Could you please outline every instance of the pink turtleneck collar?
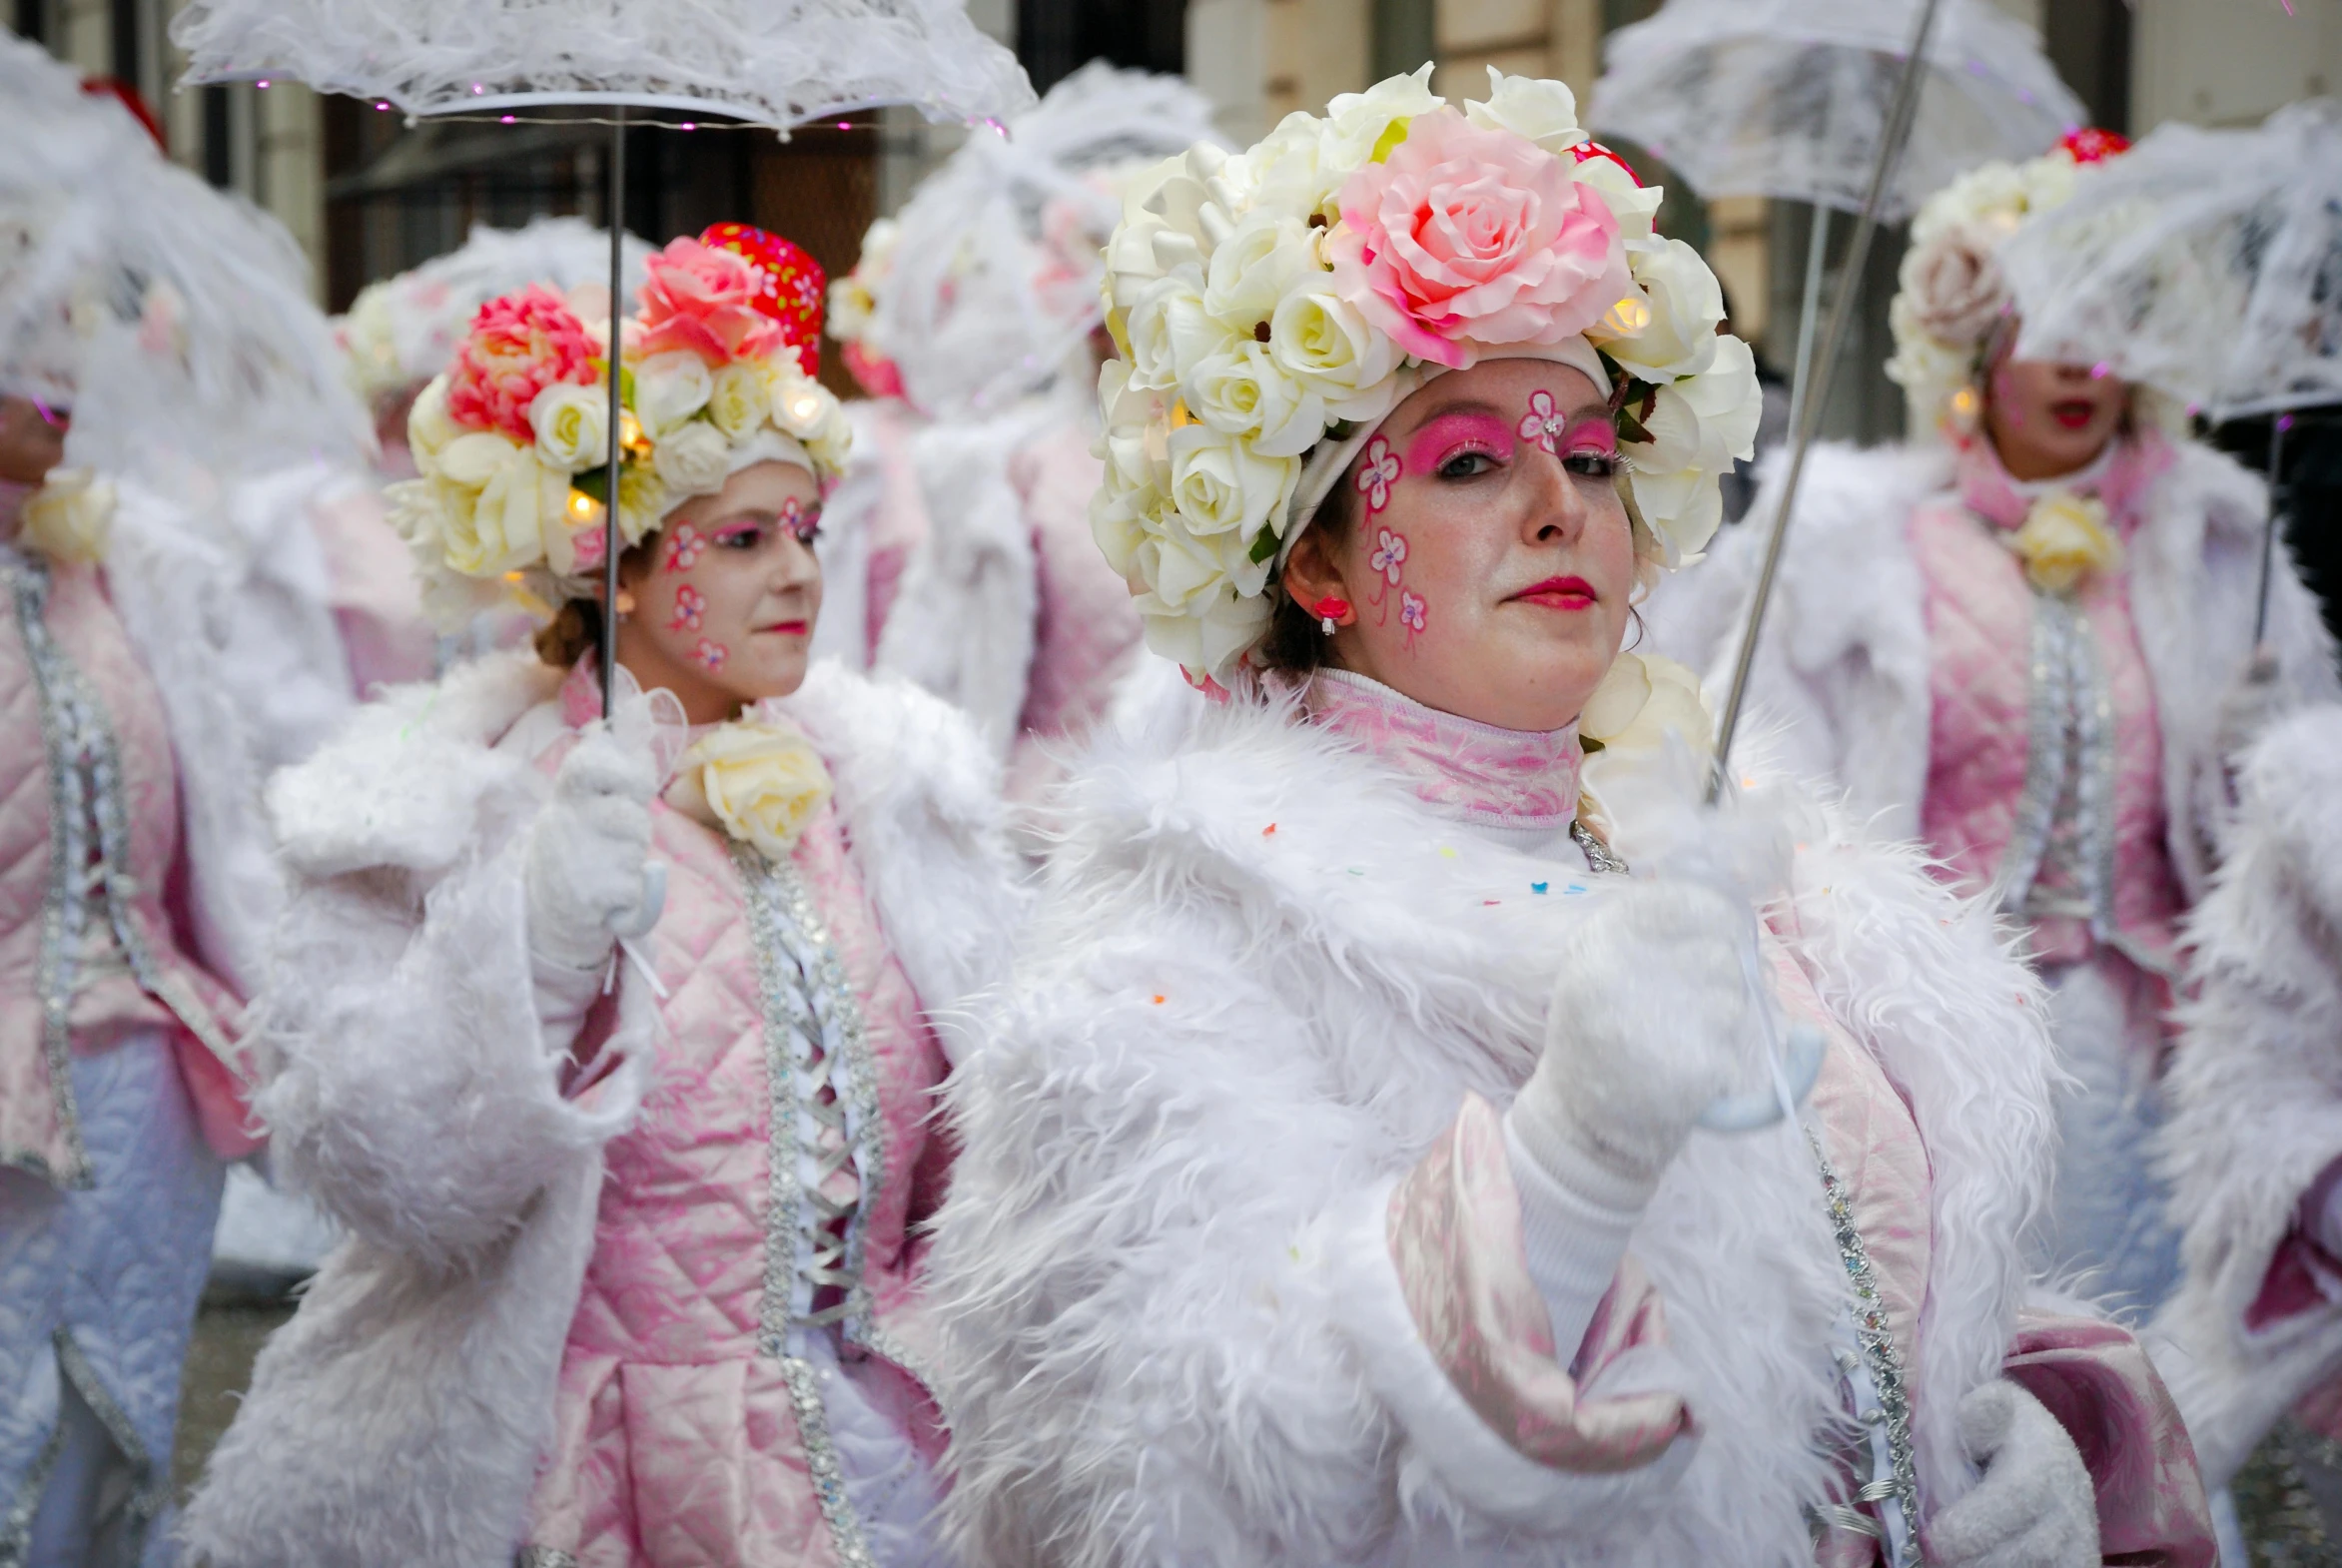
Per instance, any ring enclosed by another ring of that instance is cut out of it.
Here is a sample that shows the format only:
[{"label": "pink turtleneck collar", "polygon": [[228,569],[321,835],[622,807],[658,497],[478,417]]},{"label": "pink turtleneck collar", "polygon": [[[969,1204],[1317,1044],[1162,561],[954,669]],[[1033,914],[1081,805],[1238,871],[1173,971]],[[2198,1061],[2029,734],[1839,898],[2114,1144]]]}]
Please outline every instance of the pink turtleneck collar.
[{"label": "pink turtleneck collar", "polygon": [[1359,745],[1402,776],[1419,799],[1450,820],[1509,831],[1564,832],[1577,811],[1582,754],[1576,724],[1551,732],[1523,732],[1494,727],[1431,709],[1382,684],[1348,671],[1321,668],[1309,681],[1301,701],[1311,719]]},{"label": "pink turtleneck collar", "polygon": [[1956,480],[1963,504],[1978,516],[2004,529],[2020,527],[2034,501],[2045,493],[2060,490],[2098,498],[2121,536],[2126,537],[2141,518],[2143,501],[2155,479],[2170,466],[2174,456],[2168,443],[2156,430],[2144,429],[2114,438],[2098,458],[2077,472],[2037,481],[2019,481],[2008,474],[1991,440],[1980,431],[1968,439],[1957,456]]}]

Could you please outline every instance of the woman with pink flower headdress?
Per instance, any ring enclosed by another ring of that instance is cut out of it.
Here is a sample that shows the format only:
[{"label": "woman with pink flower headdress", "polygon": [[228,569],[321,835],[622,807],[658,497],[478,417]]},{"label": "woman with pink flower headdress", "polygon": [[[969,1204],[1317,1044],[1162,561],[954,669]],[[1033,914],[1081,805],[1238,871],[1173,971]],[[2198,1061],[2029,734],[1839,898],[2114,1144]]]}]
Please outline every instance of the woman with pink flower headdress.
[{"label": "woman with pink flower headdress", "polygon": [[[940,1564],[931,1521],[943,1431],[924,1309],[924,1221],[937,1205],[953,1153],[930,1115],[953,1050],[938,1012],[988,979],[1019,913],[991,762],[959,715],[928,694],[808,659],[823,588],[813,543],[848,447],[843,411],[815,379],[822,275],[789,241],[729,223],[655,253],[629,319],[620,427],[608,429],[608,332],[539,288],[489,302],[408,421],[419,476],[393,493],[432,606],[458,620],[502,594],[551,612],[532,652],[493,656],[388,698],[269,793],[295,909],[279,935],[256,1104],[284,1170],[350,1232],[259,1360],[252,1388],[186,1515],[192,1548],[219,1564]],[[619,594],[599,602],[608,440],[621,445]],[[614,637],[620,700],[605,723],[596,671],[601,638]]]},{"label": "woman with pink flower headdress", "polygon": [[[1919,212],[1891,315],[1898,349],[1888,371],[1907,390],[1915,440],[1875,452],[1817,447],[1792,525],[1775,608],[1749,685],[1753,715],[1779,723],[1771,744],[1789,769],[1844,786],[1852,807],[1927,845],[1950,883],[1988,900],[2025,930],[2028,960],[2048,986],[2051,1029],[2079,1089],[2061,1098],[2059,1173],[2038,1240],[2047,1266],[2143,1317],[2174,1284],[2178,1248],[2150,1163],[2184,918],[2217,867],[2232,799],[2229,763],[2242,719],[2337,695],[2332,641],[2288,557],[2276,561],[2265,643],[2252,646],[2267,499],[2260,480],[2185,433],[2169,399],[2089,368],[2015,359],[2017,327],[1994,253],[2031,215],[2060,205],[2092,164],[2124,150],[2122,138],[2085,130],[2027,165],[1988,164],[1952,182]],[[1710,571],[1655,606],[1659,641],[1723,673],[1762,551],[1762,526],[1727,541]]]},{"label": "woman with pink flower headdress", "polygon": [[1927,878],[1917,855],[1759,775],[1699,806],[1709,720],[1688,670],[1625,650],[1635,601],[1662,570],[1691,564],[1718,524],[1718,479],[1751,444],[1760,402],[1752,364],[1697,253],[1653,232],[1660,195],[1581,131],[1566,87],[1494,74],[1484,101],[1444,102],[1422,71],[1288,119],[1239,156],[1200,146],[1140,181],[1108,250],[1115,359],[1101,377],[1107,474],[1091,520],[1160,653],[1213,700],[1131,723],[1098,745],[1062,797],[1059,842],[1010,980],[974,1005],[975,1050],[945,1090],[962,1153],[936,1229],[930,1289],[946,1314],[941,1392],[952,1417],[950,1536],[971,1568],[1287,1565],[2211,1563],[2204,1498],[2168,1396],[2127,1331],[2034,1294],[2017,1243],[2049,1166],[2052,1064],[2036,987],[2002,947],[1990,913]]},{"label": "woman with pink flower headdress", "polygon": [[1093,63],[1067,77],[1001,135],[979,130],[867,243],[862,267],[837,292],[836,319],[860,373],[900,392],[858,411],[858,431],[874,437],[858,471],[841,488],[839,558],[861,549],[866,586],[862,647],[836,650],[906,676],[969,711],[1007,762],[1010,797],[1037,803],[1138,657],[1142,631],[1123,582],[1103,564],[1090,537],[1086,506],[1101,477],[1091,392],[1103,353],[1100,249],[1120,210],[1118,181],[1211,133],[1209,103],[1182,81]]}]

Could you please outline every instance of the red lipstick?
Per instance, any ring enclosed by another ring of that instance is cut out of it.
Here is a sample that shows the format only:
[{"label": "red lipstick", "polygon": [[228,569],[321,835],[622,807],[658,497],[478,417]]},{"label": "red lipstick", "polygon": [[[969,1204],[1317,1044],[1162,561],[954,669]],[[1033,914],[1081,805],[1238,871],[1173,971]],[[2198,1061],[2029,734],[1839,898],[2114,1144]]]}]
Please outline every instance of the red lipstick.
[{"label": "red lipstick", "polygon": [[2080,429],[2086,427],[2094,416],[2096,406],[2093,401],[2082,399],[2068,399],[2055,402],[2051,407],[2052,416],[2061,427],[2068,429]]},{"label": "red lipstick", "polygon": [[1561,610],[1582,610],[1592,607],[1597,602],[1597,594],[1592,585],[1580,576],[1566,575],[1547,578],[1514,595],[1514,599]]},{"label": "red lipstick", "polygon": [[771,634],[793,636],[803,636],[809,633],[809,623],[802,619],[791,619],[776,622],[755,628],[759,634]]}]

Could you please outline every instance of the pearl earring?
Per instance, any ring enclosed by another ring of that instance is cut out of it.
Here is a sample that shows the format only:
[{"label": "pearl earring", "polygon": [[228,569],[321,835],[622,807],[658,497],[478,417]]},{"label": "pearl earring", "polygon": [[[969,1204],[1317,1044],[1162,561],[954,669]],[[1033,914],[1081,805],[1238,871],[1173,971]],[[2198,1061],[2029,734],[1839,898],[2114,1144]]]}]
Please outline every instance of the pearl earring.
[{"label": "pearl earring", "polygon": [[616,601],[618,619],[625,619],[630,617],[636,607],[634,594],[629,590],[620,588]]}]

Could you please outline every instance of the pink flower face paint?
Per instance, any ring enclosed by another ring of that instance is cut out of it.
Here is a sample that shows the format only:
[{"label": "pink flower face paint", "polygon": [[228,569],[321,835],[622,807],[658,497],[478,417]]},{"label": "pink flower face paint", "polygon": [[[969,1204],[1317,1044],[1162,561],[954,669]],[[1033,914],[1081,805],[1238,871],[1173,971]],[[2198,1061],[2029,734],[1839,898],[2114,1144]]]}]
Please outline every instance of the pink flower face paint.
[{"label": "pink flower face paint", "polygon": [[1376,434],[1369,443],[1354,480],[1355,485],[1367,498],[1370,514],[1379,512],[1387,505],[1391,487],[1403,472],[1403,465],[1399,457],[1391,451],[1385,437]]},{"label": "pink flower face paint", "polygon": [[1404,591],[1400,600],[1400,617],[1407,630],[1405,646],[1408,651],[1413,651],[1416,638],[1424,632],[1427,621],[1427,604],[1423,597],[1411,591]]},{"label": "pink flower face paint", "polygon": [[696,630],[701,628],[706,607],[706,598],[696,589],[687,583],[678,586],[667,627],[669,631]]},{"label": "pink flower face paint", "polygon": [[806,507],[794,496],[785,499],[777,515],[778,525],[800,544],[811,548],[819,536],[821,508],[818,504]]},{"label": "pink flower face paint", "polygon": [[666,542],[663,569],[669,573],[686,571],[696,564],[706,548],[706,541],[690,523],[681,523],[671,530]]},{"label": "pink flower face paint", "polygon": [[701,636],[693,651],[693,657],[702,667],[712,672],[721,669],[729,657],[729,650],[722,644]]},{"label": "pink flower face paint", "polygon": [[1389,585],[1396,586],[1401,581],[1402,568],[1408,553],[1408,545],[1405,536],[1387,528],[1377,529],[1377,546],[1370,558],[1370,566],[1384,577]]}]

